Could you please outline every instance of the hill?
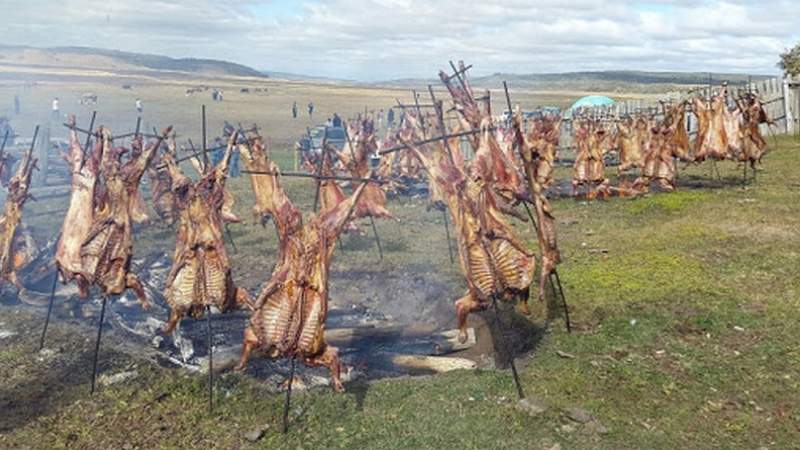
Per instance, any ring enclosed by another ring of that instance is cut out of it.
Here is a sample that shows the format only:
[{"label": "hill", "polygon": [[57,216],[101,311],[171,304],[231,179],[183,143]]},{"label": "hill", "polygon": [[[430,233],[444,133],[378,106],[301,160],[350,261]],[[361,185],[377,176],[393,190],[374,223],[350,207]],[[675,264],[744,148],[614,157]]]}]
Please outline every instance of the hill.
[{"label": "hill", "polygon": [[[622,92],[638,92],[655,93],[679,90],[688,86],[704,85],[709,83],[718,84],[726,80],[733,85],[746,83],[750,78],[754,82],[773,77],[768,75],[731,74],[712,74],[700,72],[659,72],[637,71],[581,71],[579,72],[529,74],[495,73],[490,75],[470,77],[470,81],[473,86],[480,88],[496,88],[506,81],[513,89],[542,90],[564,90]],[[374,83],[380,85],[402,87],[430,84],[439,84],[440,80],[400,79]]]},{"label": "hill", "polygon": [[220,76],[267,77],[267,75],[247,66],[222,60],[191,58],[175,58],[159,55],[127,52],[115,50],[84,47],[64,47],[40,48],[21,46],[0,46],[0,63],[54,67],[129,70],[147,70],[181,72]]}]

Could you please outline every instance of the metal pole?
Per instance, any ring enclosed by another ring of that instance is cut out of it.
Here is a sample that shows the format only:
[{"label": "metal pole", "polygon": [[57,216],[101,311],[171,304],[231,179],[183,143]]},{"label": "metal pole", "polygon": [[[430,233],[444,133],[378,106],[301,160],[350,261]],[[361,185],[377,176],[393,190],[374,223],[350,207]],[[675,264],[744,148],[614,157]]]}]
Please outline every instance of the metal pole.
[{"label": "metal pole", "polygon": [[206,105],[203,103],[201,112],[202,116],[202,146],[204,161],[204,171],[209,170],[209,161],[207,151],[207,133],[206,110]]},{"label": "metal pole", "polygon": [[213,412],[213,338],[211,326],[211,312],[210,305],[206,305],[207,342],[209,358],[208,373],[208,400],[209,412]]},{"label": "metal pole", "polygon": [[291,366],[290,373],[287,385],[287,391],[286,393],[283,411],[283,427],[282,431],[285,435],[288,431],[288,417],[291,399],[292,387],[295,372],[296,358],[292,356],[291,362]]},{"label": "metal pole", "polygon": [[43,329],[40,340],[39,350],[42,350],[44,347],[45,338],[52,312],[54,301],[54,295],[58,278],[58,269],[56,268],[53,278],[47,312]]},{"label": "metal pole", "polygon": [[503,346],[510,363],[513,377],[519,399],[524,399],[525,397],[515,365],[514,356],[509,348],[505,338],[504,329],[499,317],[499,310],[497,303],[496,296],[492,293],[492,299],[495,316],[495,323],[499,331],[501,339],[501,345]]},{"label": "metal pole", "polygon": [[229,227],[230,223],[226,223],[225,225],[225,229],[226,235],[234,251],[234,255],[238,253],[238,249],[237,248]]},{"label": "metal pole", "polygon": [[451,264],[455,263],[454,262],[454,258],[451,240],[449,229],[449,224],[448,222],[447,211],[442,209],[442,213],[444,222],[444,226],[446,234],[446,238],[448,246],[448,251]]},{"label": "metal pole", "polygon": [[0,152],[4,151],[5,148],[8,140],[9,135],[9,131],[10,130],[6,129],[2,143],[0,146]]},{"label": "metal pole", "polygon": [[565,315],[565,320],[568,333],[571,333],[572,330],[568,307],[561,282],[560,283],[560,278],[557,271],[553,270],[550,281],[552,286],[553,281],[552,277],[556,277],[555,278],[559,290],[562,301],[563,306]]},{"label": "metal pole", "polygon": [[108,298],[104,293],[102,302],[100,318],[99,320],[97,334],[94,352],[93,361],[92,371],[91,388],[91,395],[95,392],[97,373],[97,364],[100,345],[102,333],[102,329]]},{"label": "metal pole", "polygon": [[[324,160],[327,155],[327,126],[323,132],[322,146],[321,150],[319,163],[317,169],[317,175],[318,177],[322,175]],[[317,180],[316,187],[314,203],[313,211],[316,212],[318,207],[320,196],[321,183],[321,179],[319,177]],[[312,141],[312,152],[313,150],[313,139]]]},{"label": "metal pole", "polygon": [[97,113],[96,111],[93,111],[92,116],[87,134],[86,142],[83,149],[80,170],[82,170],[85,164],[86,160],[86,156],[89,151],[89,147],[92,135],[93,128],[95,121]]},{"label": "metal pole", "polygon": [[383,253],[381,244],[379,236],[377,230],[374,218],[370,213],[369,218],[370,218],[371,224],[375,238],[379,253],[379,258],[383,260]]}]

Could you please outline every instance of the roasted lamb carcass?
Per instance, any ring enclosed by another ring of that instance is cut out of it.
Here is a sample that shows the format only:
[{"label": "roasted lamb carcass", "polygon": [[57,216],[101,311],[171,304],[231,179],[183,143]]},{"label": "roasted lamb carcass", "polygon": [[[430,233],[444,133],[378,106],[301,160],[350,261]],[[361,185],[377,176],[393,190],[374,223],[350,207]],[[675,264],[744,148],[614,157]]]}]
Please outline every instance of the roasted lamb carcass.
[{"label": "roasted lamb carcass", "polygon": [[[83,275],[83,262],[81,258],[81,246],[85,241],[92,227],[95,210],[95,187],[102,157],[103,149],[109,144],[103,139],[98,139],[91,153],[84,155],[75,130],[71,128],[69,148],[65,158],[71,170],[72,180],[70,203],[63,223],[61,236],[57,244],[55,256],[55,263],[62,282],[67,283],[76,280],[82,299],[88,296],[89,284]],[[74,125],[74,115],[68,120]],[[108,135],[104,134],[106,140]]]},{"label": "roasted lamb carcass", "polygon": [[617,136],[618,142],[620,164],[618,168],[619,175],[633,168],[640,169],[644,166],[643,159],[642,145],[643,143],[637,128],[638,121],[630,115],[617,124],[618,130]]},{"label": "roasted lamb carcass", "polygon": [[231,155],[234,145],[232,137],[222,161],[198,181],[193,182],[181,172],[171,155],[167,154],[164,158],[172,181],[172,188],[178,212],[178,222],[173,265],[166,282],[165,298],[171,309],[170,317],[163,329],[164,334],[170,334],[186,313],[195,318],[201,317],[205,308],[212,305],[224,312],[238,307],[250,305],[250,296],[245,290],[234,285],[229,262],[223,242],[222,226],[223,228],[222,208],[224,200],[224,187]]},{"label": "roasted lamb carcass", "polygon": [[760,130],[760,124],[772,124],[767,115],[761,102],[755,94],[748,94],[745,99],[738,102],[740,108],[743,112],[742,149],[740,160],[749,162],[751,167],[755,168],[755,163],[760,162],[767,148],[767,143]]},{"label": "roasted lamb carcass", "polygon": [[158,139],[143,151],[123,164],[120,159],[122,151],[110,148],[110,132],[106,129],[102,130],[104,147],[100,170],[103,188],[102,198],[95,200],[95,209],[91,228],[80,248],[81,264],[81,274],[88,283],[100,287],[104,295],[117,295],[129,288],[133,290],[143,307],[148,308],[149,304],[142,285],[137,276],[129,271],[132,255],[132,221],[131,212],[133,199],[131,195],[138,187],[140,180],[162,142],[172,129],[168,127]]},{"label": "roasted lamb carcass", "polygon": [[728,138],[725,127],[724,118],[726,109],[725,98],[728,89],[724,88],[722,92],[712,97],[709,102],[699,97],[692,98],[691,103],[698,121],[698,132],[695,139],[693,159],[698,162],[711,158],[718,160],[726,159],[729,155],[728,150]]},{"label": "roasted lamb carcass", "polygon": [[536,173],[536,180],[543,189],[546,189],[554,183],[553,174],[559,141],[561,120],[559,116],[551,115],[534,120],[525,138],[528,145],[532,147],[537,156]]},{"label": "roasted lamb carcass", "polygon": [[21,225],[22,213],[25,202],[30,198],[29,191],[32,171],[36,166],[36,158],[32,158],[32,150],[28,149],[24,154],[14,175],[8,182],[7,191],[8,189],[3,215],[0,219],[0,287],[7,281],[13,283],[20,292],[24,289],[16,273],[21,258],[15,254],[15,240],[18,230]]},{"label": "roasted lamb carcass", "polygon": [[[537,220],[536,232],[541,254],[541,261],[538,298],[541,302],[544,298],[544,293],[547,280],[561,261],[561,257],[557,242],[556,222],[548,199],[545,194],[546,183],[551,181],[552,169],[552,160],[547,153],[556,151],[549,145],[542,146],[541,142],[537,140],[528,141],[523,137],[519,111],[512,119],[515,145],[518,149],[525,173],[525,177],[530,190]],[[547,138],[547,133],[558,133],[558,126],[545,133],[545,138],[551,145],[554,137]],[[543,130],[549,130],[546,126]]]},{"label": "roasted lamb carcass", "polygon": [[[430,145],[425,149],[419,148],[410,143],[411,136],[401,136],[402,141],[414,151],[428,174],[430,184],[437,183],[450,212],[456,233],[459,252],[459,262],[466,279],[468,289],[464,296],[455,302],[460,340],[466,340],[466,321],[470,312],[486,309],[491,305],[493,300],[518,301],[524,313],[528,313],[527,304],[529,288],[535,268],[535,258],[515,236],[512,228],[501,213],[495,202],[495,196],[490,186],[480,177],[469,178],[462,168],[454,165],[442,144]],[[480,175],[480,170],[472,173]]]},{"label": "roasted lamb carcass", "polygon": [[608,180],[605,176],[605,167],[604,156],[607,146],[606,142],[610,135],[600,122],[596,120],[584,120],[579,123],[575,136],[576,146],[577,146],[572,185],[573,196],[577,195],[577,190],[580,185],[589,184],[587,198],[592,199],[599,193],[608,196]]},{"label": "roasted lamb carcass", "polygon": [[[241,223],[242,219],[237,216],[234,212],[235,198],[226,188],[223,192],[223,203],[221,213],[224,222],[229,223]],[[191,165],[199,177],[204,177],[208,172],[213,171],[213,167],[206,167],[204,161],[196,157],[189,160]]]},{"label": "roasted lamb carcass", "polygon": [[324,331],[328,308],[328,278],[330,262],[338,236],[343,230],[365,189],[365,183],[358,187],[350,197],[329,211],[320,213],[304,224],[301,214],[288,198],[279,183],[277,176],[273,176],[276,185],[273,216],[281,238],[281,257],[273,272],[269,281],[261,290],[255,302],[254,311],[244,335],[243,352],[237,370],[244,370],[252,350],[262,350],[270,357],[300,357],[307,366],[326,366],[331,372],[331,387],[337,391],[343,391],[340,375],[341,367],[337,349],[327,344],[324,338]]},{"label": "roasted lamb carcass", "polygon": [[[348,124],[350,141],[345,144],[345,148],[340,153],[340,158],[355,179],[369,176],[370,170],[370,159],[377,149],[377,143],[375,134],[374,125],[370,119],[359,120],[355,127]],[[357,205],[352,219],[368,217],[392,219],[393,215],[386,207],[386,195],[381,186],[375,183],[369,183]],[[325,152],[327,157],[330,152]]]},{"label": "roasted lamb carcass", "polygon": [[172,191],[172,179],[167,166],[168,159],[173,159],[177,152],[174,135],[167,140],[167,152],[157,159],[157,163],[153,164],[148,168],[147,173],[152,205],[153,209],[161,220],[168,224],[174,223],[177,218],[176,202],[175,197]]},{"label": "roasted lamb carcass", "polygon": [[[253,135],[247,143],[240,143],[238,146],[242,161],[246,171],[257,172],[277,173],[279,170],[277,165],[270,160],[268,151],[264,144],[261,136]],[[257,222],[264,226],[270,218],[275,206],[272,203],[275,187],[273,182],[273,178],[257,174],[251,174],[250,179],[255,199],[255,203],[252,209],[253,216]]]}]

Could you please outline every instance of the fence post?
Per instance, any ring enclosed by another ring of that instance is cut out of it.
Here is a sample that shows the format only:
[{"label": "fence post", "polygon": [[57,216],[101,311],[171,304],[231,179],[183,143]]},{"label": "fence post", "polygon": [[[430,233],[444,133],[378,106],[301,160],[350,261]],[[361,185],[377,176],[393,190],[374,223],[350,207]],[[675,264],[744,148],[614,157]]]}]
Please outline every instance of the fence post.
[{"label": "fence post", "polygon": [[793,112],[791,106],[791,94],[789,85],[789,81],[788,77],[784,77],[782,85],[783,95],[783,100],[785,120],[785,130],[787,134],[794,134],[794,117],[792,116]]}]

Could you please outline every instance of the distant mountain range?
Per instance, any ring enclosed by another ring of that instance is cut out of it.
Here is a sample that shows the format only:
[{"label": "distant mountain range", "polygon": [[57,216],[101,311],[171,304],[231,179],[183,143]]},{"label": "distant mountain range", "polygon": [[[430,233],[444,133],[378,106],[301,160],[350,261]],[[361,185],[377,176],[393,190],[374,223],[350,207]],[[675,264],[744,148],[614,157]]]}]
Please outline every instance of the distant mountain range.
[{"label": "distant mountain range", "polygon": [[86,47],[65,47],[39,48],[23,46],[12,46],[0,45],[0,63],[4,63],[59,67],[105,69],[137,70],[146,69],[160,71],[182,72],[206,75],[222,75],[248,77],[268,77],[263,73],[245,65],[214,59],[182,58],[173,58],[165,56]]},{"label": "distant mountain range", "polygon": [[[391,80],[378,82],[362,82],[309,75],[257,70],[247,66],[222,60],[191,58],[174,58],[165,56],[86,47],[64,47],[42,48],[23,46],[0,45],[0,64],[20,65],[61,68],[80,68],[126,72],[151,71],[175,72],[208,76],[269,77],[294,81],[350,84],[393,87],[416,87],[439,83],[438,78],[424,79],[420,78]],[[586,71],[580,72],[528,74],[496,73],[491,75],[470,77],[470,81],[475,87],[496,89],[506,80],[513,89],[546,90],[623,91],[662,92],[683,87],[709,84],[709,73],[695,72],[602,71],[601,71]],[[734,85],[745,83],[750,77],[754,81],[770,78],[769,75],[723,74],[712,74],[711,83],[718,84],[725,80]]]},{"label": "distant mountain range", "polygon": [[[710,83],[717,85],[725,81],[732,85],[743,84],[750,80],[754,82],[773,77],[773,75],[756,75],[721,73],[683,72],[614,71],[586,71],[582,72],[527,74],[497,73],[491,75],[470,77],[469,81],[473,86],[483,88],[499,88],[505,80],[509,86],[515,89],[544,90],[554,90],[617,91],[666,91],[687,86],[704,85]],[[421,86],[441,83],[438,79],[403,79],[373,83],[380,86],[402,87]]]}]

